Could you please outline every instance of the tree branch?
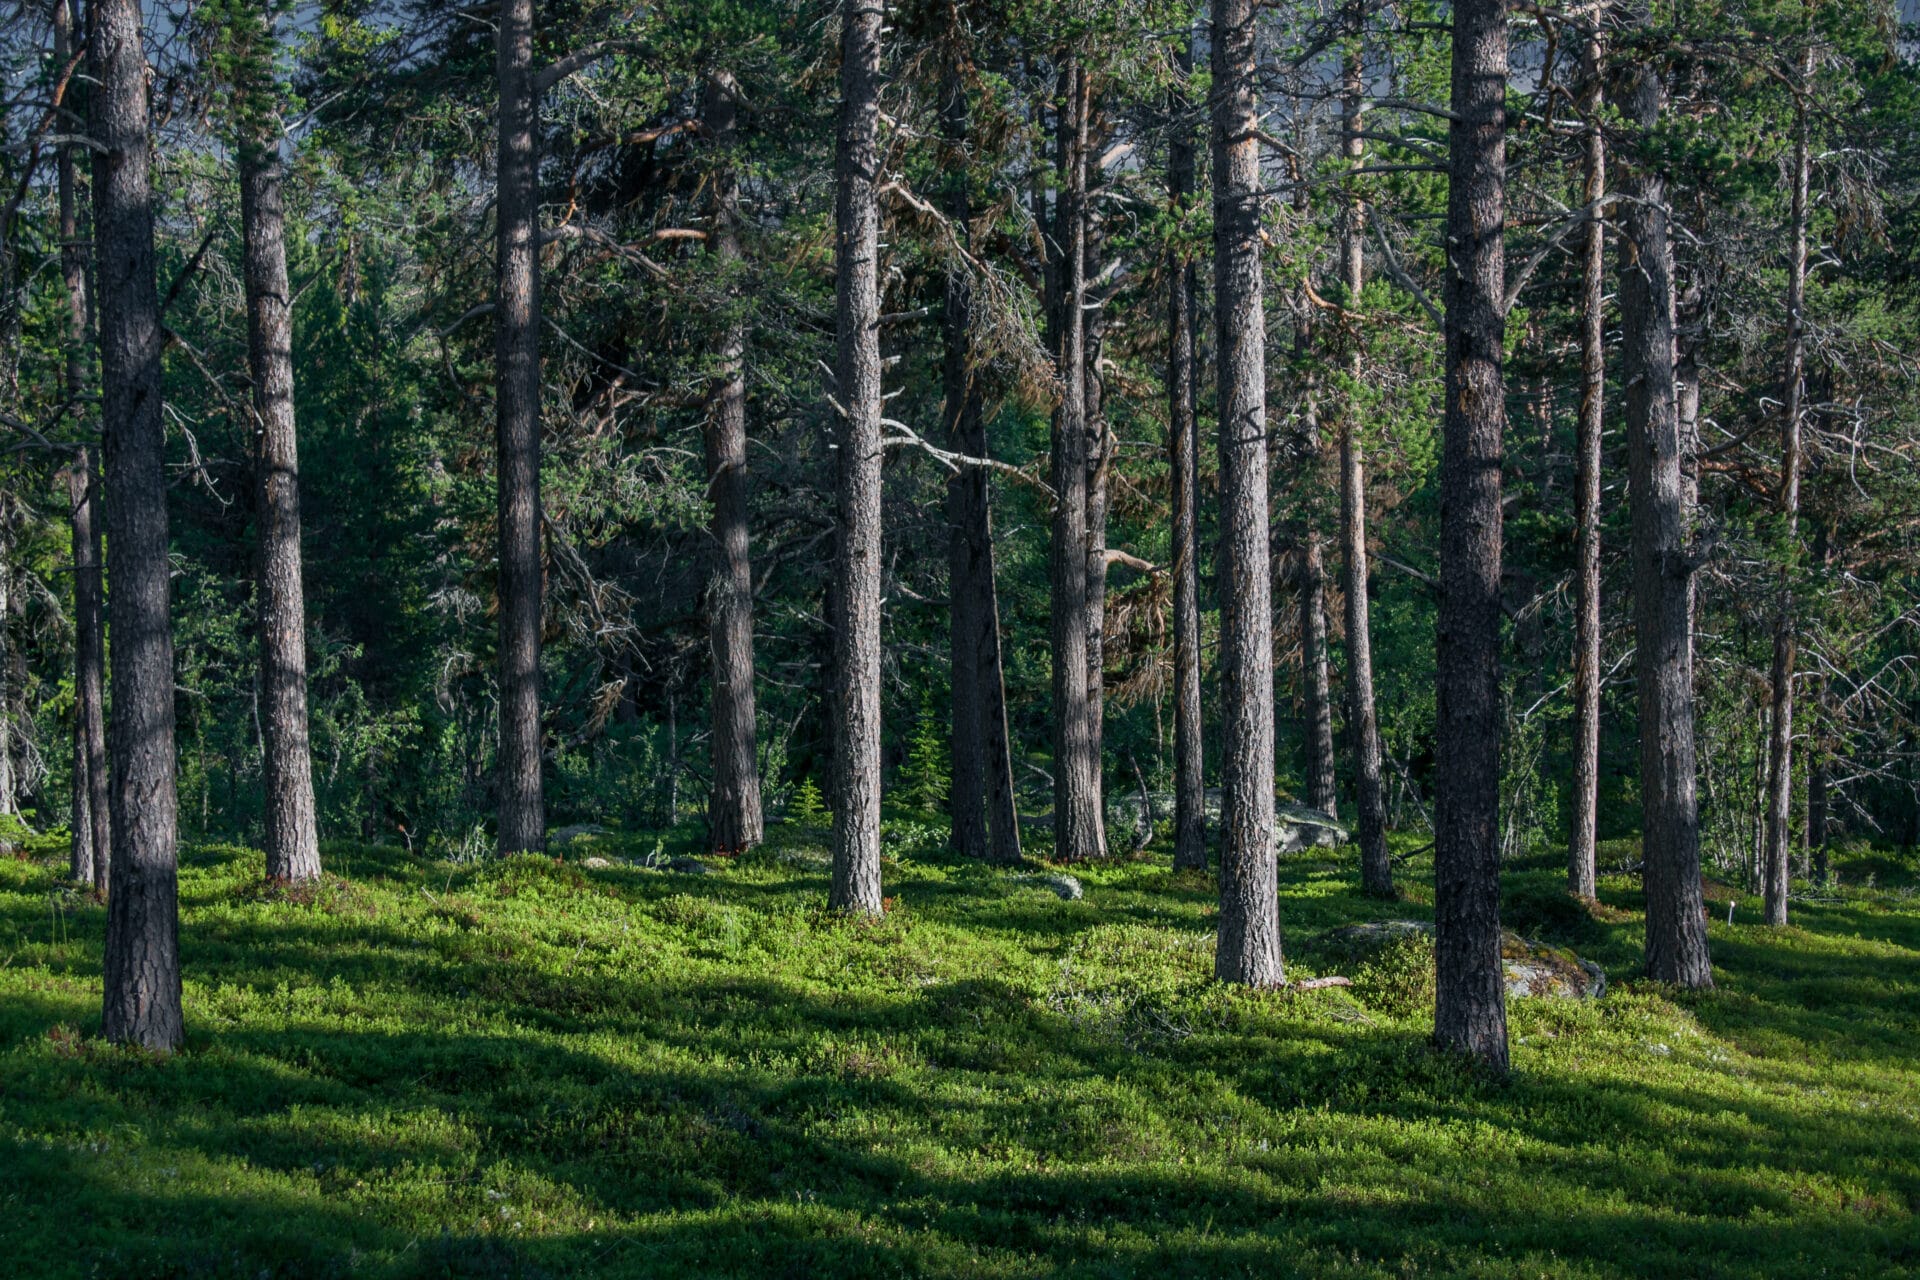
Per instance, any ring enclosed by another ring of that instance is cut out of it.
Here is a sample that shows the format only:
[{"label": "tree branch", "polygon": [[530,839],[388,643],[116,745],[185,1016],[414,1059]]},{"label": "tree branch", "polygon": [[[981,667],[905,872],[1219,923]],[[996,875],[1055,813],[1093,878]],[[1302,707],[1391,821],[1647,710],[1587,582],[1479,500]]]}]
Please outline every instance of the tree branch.
[{"label": "tree branch", "polygon": [[1049,485],[1022,469],[996,459],[967,455],[939,448],[899,421],[882,418],[882,425],[899,433],[883,438],[883,447],[912,447],[920,449],[955,475],[965,468],[983,468],[1003,473],[1043,493],[1050,502],[1057,500],[1057,494]]},{"label": "tree branch", "polygon": [[536,74],[533,79],[534,89],[537,94],[546,92],[563,80],[604,58],[618,53],[637,51],[643,46],[641,41],[630,39],[608,39],[591,43],[559,59]]}]

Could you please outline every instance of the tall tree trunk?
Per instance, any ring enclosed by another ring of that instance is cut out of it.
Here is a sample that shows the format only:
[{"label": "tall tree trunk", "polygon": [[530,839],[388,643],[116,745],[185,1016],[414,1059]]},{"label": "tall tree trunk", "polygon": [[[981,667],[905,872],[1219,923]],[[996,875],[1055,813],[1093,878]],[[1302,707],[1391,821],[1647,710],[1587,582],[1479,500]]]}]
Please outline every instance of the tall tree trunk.
[{"label": "tall tree trunk", "polygon": [[1260,246],[1262,203],[1255,65],[1256,4],[1251,0],[1212,0],[1213,155],[1220,482],[1221,675],[1223,690],[1223,816],[1219,916],[1215,973],[1221,981],[1273,987],[1284,981],[1274,844],[1274,721],[1263,285]]},{"label": "tall tree trunk", "polygon": [[[265,793],[265,860],[267,877],[292,884],[315,880],[321,871],[310,760],[298,456],[293,382],[291,300],[284,241],[283,171],[277,135],[270,118],[242,120],[239,156],[243,236],[243,268],[248,317],[250,371],[257,424],[255,501],[259,532],[257,592],[261,651],[261,722]],[[272,27],[264,22],[258,34],[264,45],[251,54],[270,67],[272,56]]]},{"label": "tall tree trunk", "polygon": [[[1831,809],[1831,770],[1838,746],[1835,740],[1836,725],[1825,678],[1815,681],[1810,702],[1811,722],[1808,727],[1806,853],[1807,873],[1817,888],[1824,888],[1828,885],[1829,863],[1828,850]],[[1812,549],[1812,561],[1817,573],[1824,575],[1831,572],[1837,549],[1830,537],[1825,522],[1816,525]],[[1832,394],[1829,387],[1820,399]]]},{"label": "tall tree trunk", "polygon": [[[1087,533],[1086,540],[1087,664],[1086,714],[1096,794],[1104,830],[1104,715],[1106,598],[1108,585],[1108,520],[1110,503],[1109,478],[1115,439],[1105,414],[1104,385],[1099,369],[1106,329],[1104,309],[1088,305],[1084,298],[1083,378],[1087,437]],[[1084,173],[1080,206],[1084,227],[1082,280],[1089,284],[1100,275],[1104,238],[1087,192],[1102,176],[1096,171]],[[1095,165],[1104,145],[1090,93],[1085,108],[1088,113],[1088,138],[1082,163]]]},{"label": "tall tree trunk", "polygon": [[[86,731],[86,718],[79,683],[80,670],[76,661],[75,714],[71,746],[72,780],[70,791],[70,875],[77,883],[90,886],[96,883]],[[68,492],[75,589],[75,653],[84,644],[79,599],[91,549],[92,500],[90,459],[83,445],[63,475]]]},{"label": "tall tree trunk", "polygon": [[1086,202],[1089,97],[1087,75],[1076,59],[1063,77],[1065,102],[1060,121],[1064,173],[1057,227],[1056,361],[1062,392],[1053,423],[1052,470],[1056,499],[1052,530],[1051,571],[1052,690],[1055,722],[1054,857],[1070,862],[1103,857],[1105,846],[1099,760],[1088,701],[1090,611],[1087,573],[1089,468],[1085,322]]},{"label": "tall tree trunk", "polygon": [[[24,805],[30,794],[26,767],[33,741],[33,719],[26,700],[30,676],[26,645],[17,642],[9,647],[7,681],[10,700],[6,705],[11,720],[14,749],[14,780],[16,813]],[[9,604],[10,616],[15,635],[23,638],[28,634],[26,612],[26,573],[17,565],[12,572]]]},{"label": "tall tree trunk", "polygon": [[[952,702],[951,718],[953,846],[965,856],[1015,863],[1021,856],[1014,799],[1000,651],[988,478],[983,468],[968,467],[948,480]],[[973,305],[972,279],[963,263],[953,262],[946,273],[943,312],[943,391],[948,439],[953,450],[971,457],[987,456],[984,408],[972,350]],[[972,207],[967,173],[969,110],[958,49],[947,62],[940,119],[949,168],[946,214],[963,243],[968,241]]]},{"label": "tall tree trunk", "polygon": [[538,147],[538,95],[533,67],[534,0],[502,0],[498,15],[497,275],[496,346],[500,737],[497,847],[501,854],[544,848],[540,659],[542,608],[541,414]]},{"label": "tall tree trunk", "polygon": [[[1801,458],[1801,418],[1805,378],[1805,288],[1808,266],[1809,127],[1805,97],[1796,97],[1789,246],[1786,349],[1782,417],[1781,475],[1778,499],[1783,549],[1790,557],[1798,531]],[[1769,925],[1785,925],[1788,921],[1790,825],[1796,631],[1790,567],[1781,568],[1773,631],[1767,814],[1763,863],[1765,914]],[[1811,82],[1812,54],[1810,45],[1801,66],[1801,86]]]},{"label": "tall tree trunk", "polygon": [[0,497],[0,815],[15,815],[18,810],[14,756],[12,709],[13,704],[11,635],[13,572],[17,538],[7,500]]},{"label": "tall tree trunk", "polygon": [[[19,776],[16,766],[16,701],[19,694],[17,652],[12,646],[11,622],[18,605],[14,583],[18,531],[15,526],[24,519],[10,494],[0,494],[0,815],[16,815],[19,810]],[[19,255],[14,229],[15,202],[7,201],[5,217],[0,217],[0,400],[12,406],[19,401],[19,367],[22,344],[22,291],[19,278]],[[7,107],[0,107],[0,131],[5,131]]]},{"label": "tall tree trunk", "polygon": [[[1175,797],[1173,866],[1177,869],[1207,868],[1201,674],[1197,497],[1199,462],[1194,341],[1196,269],[1182,249],[1169,271],[1169,338],[1168,371],[1171,488],[1175,715]],[[1172,96],[1168,167],[1169,202],[1174,218],[1182,219],[1195,194],[1195,158],[1190,125],[1185,116],[1191,105],[1183,90]],[[1191,45],[1176,50],[1176,69],[1183,83],[1191,73]]]},{"label": "tall tree trunk", "polygon": [[726,282],[726,313],[710,390],[705,435],[714,559],[707,600],[712,666],[712,778],[707,809],[710,848],[735,854],[761,841],[764,831],[756,748],[755,667],[745,380],[746,323],[737,284],[741,261],[736,180],[731,157],[723,154],[733,145],[737,119],[736,91],[730,77],[712,76],[705,85],[703,111],[707,133],[723,156],[712,178],[713,219],[709,250]]},{"label": "tall tree trunk", "polygon": [[[1294,357],[1303,374],[1298,455],[1301,464],[1298,477],[1299,559],[1294,583],[1301,672],[1301,693],[1306,733],[1305,777],[1308,806],[1338,816],[1327,636],[1324,549],[1318,523],[1320,499],[1324,485],[1319,379],[1314,359],[1314,305],[1308,294],[1310,281],[1302,280],[1294,333]],[[1310,203],[1304,171],[1296,168],[1292,185],[1295,215],[1305,222]]]},{"label": "tall tree trunk", "polygon": [[[1649,976],[1685,987],[1711,987],[1700,874],[1693,714],[1690,563],[1675,380],[1675,296],[1664,177],[1642,159],[1624,163],[1618,293],[1622,320],[1622,370],[1628,438],[1635,626],[1647,929],[1646,963]],[[1628,71],[1621,114],[1642,132],[1657,128],[1667,92],[1659,69],[1642,64]]]},{"label": "tall tree trunk", "polygon": [[1013,771],[1012,739],[1006,702],[994,562],[990,527],[987,532],[988,554],[983,568],[988,589],[986,627],[990,639],[982,645],[979,681],[984,730],[987,744],[987,803],[989,812],[992,860],[1006,865],[1020,862],[1023,855]]},{"label": "tall tree trunk", "polygon": [[[1699,325],[1701,299],[1698,285],[1683,294],[1678,292],[1676,280],[1676,333],[1674,373],[1676,409],[1681,455],[1681,490],[1685,528],[1696,528],[1699,508],[1701,371],[1697,358],[1702,339]],[[1688,646],[1691,660],[1697,613],[1697,583],[1694,575],[1689,574],[1687,580]]]},{"label": "tall tree trunk", "polygon": [[1508,60],[1505,0],[1462,0],[1454,5],[1445,328],[1445,413],[1441,473],[1441,593],[1437,631],[1437,740],[1444,745],[1436,766],[1436,1042],[1504,1073],[1508,1056],[1499,924],[1499,745],[1502,722],[1499,651],[1501,615],[1504,290],[1505,100]]},{"label": "tall tree trunk", "polygon": [[1311,807],[1333,816],[1338,816],[1325,597],[1326,574],[1322,536],[1317,529],[1308,528],[1303,548],[1300,598],[1302,661],[1306,671],[1309,742],[1308,801]]},{"label": "tall tree trunk", "polygon": [[[74,568],[75,694],[71,828],[74,834],[72,871],[75,878],[105,895],[110,882],[111,847],[104,711],[104,633],[98,484],[91,445],[81,444],[67,473]],[[64,390],[69,418],[84,432],[88,417],[85,407],[92,306],[88,282],[88,248],[82,243],[76,147],[64,142],[58,152],[57,189],[61,270],[69,308]],[[56,0],[54,8],[55,62],[64,67],[74,51],[75,7],[66,0]]]},{"label": "tall tree trunk", "polygon": [[[988,855],[986,724],[981,686],[983,630],[980,575],[982,555],[991,551],[979,541],[975,505],[984,505],[984,476],[970,467],[948,479],[949,591],[951,714],[950,718],[952,846],[962,856],[985,859]],[[942,320],[943,355],[942,386],[948,445],[966,455],[975,436],[984,436],[983,407],[976,393],[971,344],[971,279],[962,265],[953,263],[946,272]],[[947,179],[946,213],[957,235],[966,237],[970,217],[970,201],[966,176],[968,108],[957,48],[944,61],[940,115]]]},{"label": "tall tree trunk", "polygon": [[[97,894],[107,894],[111,879],[111,837],[109,777],[104,711],[105,647],[102,584],[102,534],[98,512],[101,485],[92,465],[91,447],[80,446],[68,475],[75,580],[75,724],[73,821],[75,878],[93,885]],[[83,850],[89,862],[83,867],[80,861]]]},{"label": "tall tree trunk", "polygon": [[1570,893],[1588,901],[1596,897],[1596,856],[1601,690],[1601,475],[1605,401],[1604,308],[1605,290],[1605,226],[1600,205],[1605,195],[1606,146],[1600,114],[1603,107],[1602,71],[1603,51],[1599,35],[1591,34],[1584,45],[1582,110],[1587,120],[1584,197],[1588,207],[1583,260],[1581,355],[1582,387],[1577,436],[1576,525],[1576,620],[1574,698],[1575,711],[1572,810],[1568,871]]},{"label": "tall tree trunk", "polygon": [[879,169],[878,129],[883,6],[873,0],[844,0],[840,111],[836,158],[836,254],[837,384],[842,406],[838,444],[838,537],[836,547],[836,669],[839,687],[835,741],[834,847],[830,907],[847,912],[877,916],[882,910],[880,866],[881,738],[880,669],[882,441],[882,368],[879,345],[879,214],[874,191]]},{"label": "tall tree trunk", "polygon": [[[1824,887],[1827,881],[1830,804],[1829,796],[1831,744],[1820,736],[1810,735],[1811,744],[1808,751],[1806,845],[1808,872],[1816,886]],[[1817,731],[1825,728],[1829,721],[1825,715],[1817,715],[1811,728]],[[1817,694],[1813,702],[1816,711],[1823,710],[1821,698]]]},{"label": "tall tree trunk", "polygon": [[[1368,895],[1386,897],[1393,893],[1382,781],[1382,765],[1372,672],[1365,462],[1355,397],[1350,392],[1340,411],[1339,428],[1342,566],[1347,650],[1347,688],[1362,888]],[[1349,46],[1343,57],[1343,155],[1356,169],[1364,158],[1365,144],[1361,135],[1365,93],[1362,41],[1367,7],[1357,2],[1348,6]],[[1358,192],[1348,192],[1340,243],[1341,276],[1347,309],[1358,313],[1364,288],[1364,234],[1367,209]],[[1356,387],[1362,378],[1363,330],[1357,318],[1348,320],[1348,376]]]},{"label": "tall tree trunk", "polygon": [[1804,703],[1802,723],[1806,738],[1803,756],[1806,774],[1805,815],[1802,844],[1796,870],[1804,877],[1811,877],[1813,855],[1818,844],[1824,843],[1828,801],[1825,753],[1820,739],[1821,723],[1821,696],[1819,684],[1815,682],[1810,695]]},{"label": "tall tree trunk", "polygon": [[94,142],[95,241],[99,276],[102,416],[105,451],[107,541],[113,556],[113,588],[110,596],[112,656],[112,866],[103,980],[103,1032],[107,1039],[165,1053],[179,1047],[184,1037],[178,945],[173,654],[169,623],[168,515],[161,408],[162,335],[155,276],[146,61],[139,0],[95,0],[89,7],[91,76],[89,133]]}]

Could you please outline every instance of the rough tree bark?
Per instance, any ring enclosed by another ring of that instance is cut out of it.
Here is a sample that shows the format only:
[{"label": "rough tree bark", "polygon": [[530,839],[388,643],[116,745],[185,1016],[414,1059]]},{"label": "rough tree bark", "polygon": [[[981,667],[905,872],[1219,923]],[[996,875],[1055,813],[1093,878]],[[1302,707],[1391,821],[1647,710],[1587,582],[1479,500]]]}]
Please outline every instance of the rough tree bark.
[{"label": "rough tree bark", "polygon": [[98,516],[99,483],[93,468],[91,446],[80,446],[67,473],[75,583],[75,703],[74,778],[71,809],[74,838],[72,870],[75,879],[93,886],[97,894],[107,894],[111,881],[111,822],[104,712],[104,630],[102,613],[101,532]]},{"label": "rough tree bark", "polygon": [[1087,75],[1076,59],[1063,77],[1064,101],[1060,119],[1063,183],[1056,226],[1057,253],[1056,364],[1062,388],[1053,423],[1052,475],[1056,498],[1051,537],[1052,687],[1055,726],[1054,857],[1066,862],[1100,858],[1105,851],[1100,765],[1088,700],[1088,433],[1085,312],[1086,166],[1089,100]]},{"label": "rough tree bark", "polygon": [[[950,722],[952,845],[963,857],[986,858],[988,851],[986,726],[982,705],[979,558],[991,549],[976,541],[975,494],[984,501],[984,477],[969,468],[949,478],[947,489],[949,530],[951,705]],[[949,446],[958,453],[971,453],[967,446],[983,426],[971,364],[971,280],[962,266],[952,263],[946,274],[942,315],[943,361],[943,402]],[[967,98],[956,49],[944,62],[940,118],[947,173],[946,213],[957,234],[965,237],[971,212],[966,175]]]},{"label": "rough tree bark", "polygon": [[[1173,867],[1204,870],[1207,866],[1203,756],[1204,729],[1201,686],[1197,500],[1199,445],[1196,405],[1194,334],[1195,265],[1182,253],[1170,269],[1168,375],[1171,490],[1175,715],[1175,799]],[[1195,158],[1186,93],[1177,90],[1172,99],[1168,167],[1169,204],[1175,218],[1181,218],[1194,198]],[[1191,72],[1191,47],[1183,46],[1176,53],[1176,68],[1183,82]]]},{"label": "rough tree bark", "polygon": [[1222,981],[1272,987],[1284,982],[1274,844],[1274,729],[1264,319],[1260,248],[1261,185],[1255,67],[1255,0],[1212,0],[1213,156],[1219,435],[1222,615],[1219,659],[1223,698],[1223,802],[1219,916],[1215,974]]},{"label": "rough tree bark", "polygon": [[839,526],[835,557],[838,589],[834,592],[838,702],[834,731],[836,800],[830,907],[851,913],[877,915],[883,911],[880,870],[881,735],[880,683],[882,368],[879,345],[879,214],[874,193],[880,160],[878,142],[881,42],[884,7],[880,0],[843,0],[840,116],[837,130],[835,211],[836,251],[837,390],[840,396],[837,493]]},{"label": "rough tree bark", "polygon": [[545,843],[540,672],[542,581],[540,301],[538,201],[538,91],[533,66],[534,0],[502,0],[498,13],[497,72],[498,76],[496,378],[500,724],[497,850],[502,854],[543,848]]},{"label": "rough tree bark", "polygon": [[[1809,125],[1805,95],[1796,96],[1787,292],[1787,323],[1782,418],[1781,473],[1778,502],[1783,549],[1790,553],[1798,533],[1802,442],[1801,419],[1805,378],[1805,288],[1808,266]],[[1788,917],[1794,679],[1797,659],[1795,613],[1789,568],[1782,567],[1777,595],[1773,631],[1765,848],[1762,857],[1765,916],[1769,925],[1786,925]],[[1811,81],[1811,46],[1801,64],[1801,85]]]},{"label": "rough tree bark", "polygon": [[[1628,159],[1619,182],[1623,208],[1618,287],[1622,324],[1622,370],[1628,438],[1635,626],[1647,929],[1646,965],[1649,976],[1685,987],[1712,986],[1700,881],[1692,686],[1691,577],[1675,374],[1675,296],[1664,177],[1649,165]],[[1657,127],[1667,94],[1660,69],[1640,63],[1627,70],[1620,105],[1625,119],[1642,131]]]},{"label": "rough tree bark", "polygon": [[1817,887],[1824,887],[1827,881],[1830,804],[1829,796],[1831,745],[1821,732],[1831,721],[1824,708],[1820,690],[1818,686],[1810,702],[1814,712],[1807,754],[1807,808],[1805,838],[1807,872]]},{"label": "rough tree bark", "polygon": [[1326,602],[1326,574],[1322,536],[1317,529],[1308,528],[1303,548],[1299,599],[1302,659],[1306,674],[1309,745],[1308,800],[1310,806],[1337,818],[1337,796]]},{"label": "rough tree bark", "polygon": [[[1314,306],[1308,292],[1311,283],[1303,278],[1294,331],[1294,359],[1304,371],[1298,444],[1297,515],[1300,526],[1299,556],[1294,582],[1301,674],[1301,694],[1306,734],[1305,780],[1308,806],[1337,817],[1337,795],[1325,600],[1326,577],[1324,547],[1319,525],[1319,509],[1324,488],[1320,408],[1321,386],[1313,355],[1315,328]],[[1292,181],[1294,210],[1304,223],[1311,202],[1303,171],[1296,169]]]},{"label": "rough tree bark", "polygon": [[[104,634],[98,482],[90,444],[79,445],[67,474],[74,569],[75,694],[71,828],[74,834],[72,873],[104,896],[110,881],[111,844],[104,711]],[[88,248],[83,242],[79,205],[78,148],[63,142],[57,155],[57,189],[61,270],[68,303],[68,339],[64,372],[64,390],[69,418],[84,431],[92,302],[88,279]],[[64,67],[74,51],[75,7],[66,0],[56,0],[54,11],[55,62]]]},{"label": "rough tree bark", "polygon": [[764,832],[756,747],[755,663],[745,378],[746,321],[736,284],[741,260],[736,179],[728,151],[734,141],[738,108],[732,77],[713,75],[704,86],[703,114],[706,133],[723,155],[710,180],[713,217],[708,249],[727,285],[724,320],[709,395],[704,441],[714,549],[707,601],[712,669],[712,777],[707,806],[709,845],[715,852],[736,853],[761,842]]},{"label": "rough tree bark", "polygon": [[[1340,409],[1338,431],[1341,496],[1341,545],[1347,655],[1347,690],[1362,887],[1369,896],[1389,897],[1394,893],[1387,844],[1381,753],[1372,673],[1365,463],[1355,398],[1350,395]],[[1362,39],[1366,13],[1364,3],[1349,6],[1349,48],[1344,52],[1342,78],[1343,154],[1356,169],[1364,159],[1363,118],[1365,91]],[[1348,192],[1340,241],[1341,276],[1347,309],[1358,312],[1364,287],[1364,239],[1367,208],[1358,192]],[[1361,322],[1348,319],[1347,373],[1356,387],[1363,375]]]},{"label": "rough tree bark", "polygon": [[13,705],[11,636],[12,600],[12,578],[16,536],[7,498],[0,494],[0,816],[17,814],[16,776],[14,761],[12,710]]},{"label": "rough tree bark", "polygon": [[1602,45],[1598,32],[1588,35],[1582,53],[1583,92],[1581,106],[1587,122],[1583,195],[1588,208],[1583,254],[1581,353],[1582,388],[1577,432],[1576,525],[1576,627],[1573,701],[1575,710],[1572,809],[1568,860],[1569,892],[1587,901],[1595,898],[1601,680],[1601,478],[1605,380],[1604,327],[1605,271],[1605,226],[1599,204],[1605,196],[1606,145],[1603,130]]},{"label": "rough tree bark", "polygon": [[[1109,571],[1107,534],[1110,502],[1109,482],[1114,440],[1105,412],[1104,385],[1099,369],[1106,328],[1104,309],[1084,300],[1083,373],[1086,430],[1087,498],[1085,574],[1087,603],[1087,669],[1086,712],[1097,799],[1104,827],[1104,714],[1106,601]],[[1079,206],[1084,229],[1082,279],[1088,288],[1100,276],[1104,239],[1088,190],[1099,185],[1100,172],[1085,172]],[[1088,116],[1082,165],[1095,164],[1105,145],[1099,116],[1090,91],[1083,107]]]},{"label": "rough tree bark", "polygon": [[103,1033],[108,1040],[168,1053],[184,1038],[178,946],[173,652],[169,624],[168,518],[161,403],[162,334],[156,285],[148,133],[148,77],[139,0],[95,0],[90,6],[90,134],[96,147],[93,170],[107,535],[114,562],[110,612],[112,651],[112,865],[103,979]]},{"label": "rough tree bark", "polygon": [[[964,855],[1009,863],[1021,858],[1002,674],[988,477],[984,468],[968,467],[948,480],[952,702],[951,718],[953,846]],[[987,457],[984,406],[974,364],[972,278],[964,264],[954,261],[946,272],[943,311],[943,391],[948,439],[952,450],[971,457]],[[949,169],[946,214],[964,244],[969,239],[971,200],[967,172],[969,109],[958,52],[947,61],[940,116]]]},{"label": "rough tree bark", "polygon": [[[310,757],[298,458],[293,379],[291,301],[284,240],[283,169],[277,133],[263,103],[243,103],[239,145],[244,277],[255,416],[255,497],[259,536],[256,583],[261,654],[261,724],[265,794],[265,865],[268,878],[289,883],[311,882],[321,874]],[[257,31],[264,47],[247,52],[254,58],[271,65],[271,18]]]},{"label": "rough tree bark", "polygon": [[1508,61],[1505,0],[1462,0],[1454,5],[1445,300],[1445,410],[1441,473],[1441,592],[1437,630],[1437,741],[1435,828],[1436,896],[1436,1042],[1500,1072],[1508,1067],[1508,1043],[1500,953],[1498,802],[1501,695],[1499,675],[1501,609],[1504,289],[1505,101]]},{"label": "rough tree bark", "polygon": [[1022,861],[1022,842],[1013,771],[1012,737],[1006,700],[994,562],[991,552],[991,529],[987,533],[988,556],[984,568],[987,590],[985,627],[990,640],[981,647],[980,687],[983,699],[981,703],[988,749],[987,796],[991,844],[990,855],[995,863],[1014,864]]}]

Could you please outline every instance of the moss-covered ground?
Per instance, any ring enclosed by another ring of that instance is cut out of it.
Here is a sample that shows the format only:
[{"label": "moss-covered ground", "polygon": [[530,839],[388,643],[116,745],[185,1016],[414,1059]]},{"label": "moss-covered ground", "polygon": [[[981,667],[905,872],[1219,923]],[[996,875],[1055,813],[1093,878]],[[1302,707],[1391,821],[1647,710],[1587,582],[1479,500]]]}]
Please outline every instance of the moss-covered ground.
[{"label": "moss-covered ground", "polygon": [[1597,916],[1571,908],[1549,856],[1509,871],[1509,921],[1601,961],[1614,985],[1602,1002],[1514,1001],[1512,1078],[1488,1082],[1429,1051],[1431,970],[1418,942],[1365,961],[1320,941],[1342,923],[1430,913],[1431,862],[1417,854],[1401,864],[1407,900],[1384,907],[1358,896],[1350,851],[1297,856],[1283,865],[1281,903],[1293,976],[1346,972],[1353,989],[1254,994],[1211,985],[1213,887],[1206,876],[1169,874],[1163,853],[1080,870],[1084,901],[945,855],[935,829],[903,822],[890,833],[886,920],[857,924],[827,915],[821,835],[778,830],[771,846],[702,876],[581,863],[651,850],[617,839],[578,841],[568,856],[451,866],[388,849],[334,847],[321,890],[291,899],[261,882],[258,855],[232,846],[187,849],[180,879],[189,1045],[161,1061],[96,1040],[104,909],[63,886],[61,850],[46,841],[0,867],[0,1273],[18,1277],[783,1276],[1907,1276],[1920,1271],[1920,918],[1909,861],[1841,862],[1842,889],[1796,906],[1794,927],[1769,931],[1746,895],[1713,892],[1716,992],[1685,996],[1635,980],[1641,926],[1638,881],[1608,877]]}]

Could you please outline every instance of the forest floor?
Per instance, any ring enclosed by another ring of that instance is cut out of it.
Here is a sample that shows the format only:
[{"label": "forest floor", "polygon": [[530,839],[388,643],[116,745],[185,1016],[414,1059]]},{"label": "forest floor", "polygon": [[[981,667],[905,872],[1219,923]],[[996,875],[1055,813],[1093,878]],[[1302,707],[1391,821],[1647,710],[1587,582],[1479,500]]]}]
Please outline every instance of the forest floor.
[{"label": "forest floor", "polygon": [[655,839],[578,841],[566,858],[449,865],[386,849],[332,847],[325,886],[295,901],[262,882],[258,854],[228,845],[189,848],[180,879],[189,1045],[162,1061],[97,1041],[104,909],[64,888],[61,852],[46,841],[0,869],[0,1269],[15,1277],[1114,1276],[1896,1276],[1920,1271],[1920,909],[1911,862],[1884,854],[1840,862],[1845,889],[1796,907],[1795,927],[1766,930],[1749,895],[1712,889],[1716,992],[1684,996],[1634,980],[1641,930],[1638,881],[1607,877],[1599,919],[1569,907],[1554,856],[1509,869],[1508,919],[1604,963],[1614,987],[1600,1002],[1513,1001],[1513,1078],[1488,1083],[1429,1051],[1431,972],[1419,940],[1357,969],[1322,940],[1350,921],[1431,915],[1431,856],[1405,863],[1406,901],[1384,905],[1359,897],[1350,849],[1288,858],[1280,882],[1292,977],[1344,971],[1355,987],[1295,994],[1226,991],[1211,984],[1213,890],[1207,876],[1169,874],[1164,853],[1082,869],[1083,901],[945,854],[937,827],[892,824],[885,921],[855,924],[826,914],[823,835],[776,828],[772,846],[699,876],[581,862],[648,854]]}]

